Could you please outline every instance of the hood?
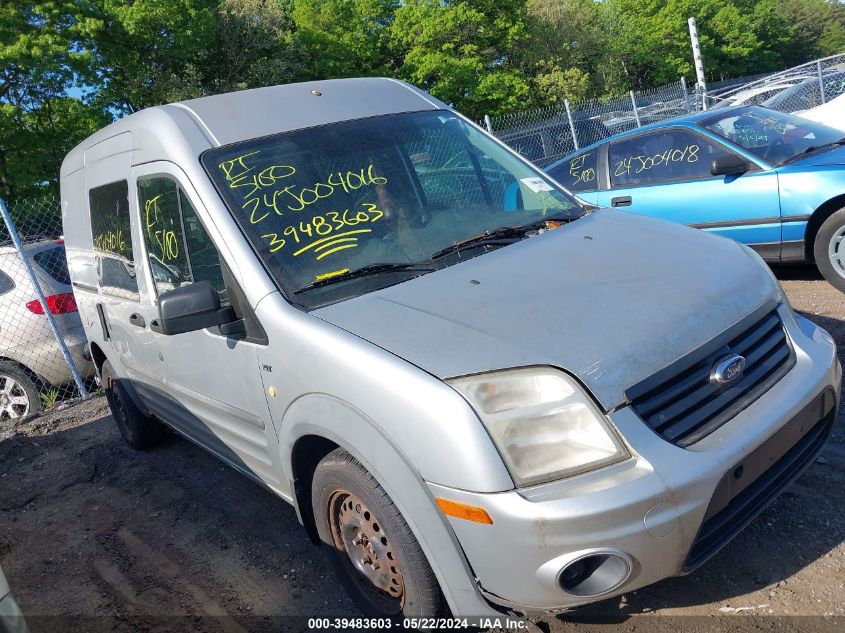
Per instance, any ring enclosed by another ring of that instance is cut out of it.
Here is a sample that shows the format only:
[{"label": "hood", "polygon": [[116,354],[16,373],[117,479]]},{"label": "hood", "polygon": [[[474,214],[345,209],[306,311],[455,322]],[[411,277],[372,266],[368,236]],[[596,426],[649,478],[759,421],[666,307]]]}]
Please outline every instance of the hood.
[{"label": "hood", "polygon": [[624,212],[602,210],[565,226],[388,288],[316,310],[312,314],[365,339],[442,378],[529,365],[549,365],[563,368],[579,378],[607,410],[625,401],[625,390],[702,345],[772,298],[777,289],[760,259],[732,241],[689,228]]},{"label": "hood", "polygon": [[840,146],[836,148],[819,152],[802,159],[791,162],[788,166],[792,168],[796,167],[817,166],[840,165],[845,165],[845,146]]}]

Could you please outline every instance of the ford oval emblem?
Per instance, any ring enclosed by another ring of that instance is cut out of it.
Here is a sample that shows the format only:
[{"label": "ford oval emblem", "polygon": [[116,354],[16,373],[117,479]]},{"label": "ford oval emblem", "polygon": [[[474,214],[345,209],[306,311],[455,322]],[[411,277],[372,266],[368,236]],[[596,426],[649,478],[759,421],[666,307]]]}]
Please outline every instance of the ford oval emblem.
[{"label": "ford oval emblem", "polygon": [[732,354],[719,360],[714,366],[711,372],[710,381],[722,385],[730,385],[736,382],[742,377],[746,362],[746,360],[743,356]]}]

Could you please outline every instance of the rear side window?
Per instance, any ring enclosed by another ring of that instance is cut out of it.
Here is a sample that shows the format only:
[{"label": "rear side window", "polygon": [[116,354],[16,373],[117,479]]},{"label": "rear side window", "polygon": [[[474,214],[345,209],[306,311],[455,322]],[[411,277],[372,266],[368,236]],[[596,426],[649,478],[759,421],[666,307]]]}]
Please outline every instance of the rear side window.
[{"label": "rear side window", "polygon": [[593,149],[579,154],[568,160],[548,170],[550,175],[570,190],[576,192],[596,191],[597,187],[597,150]]},{"label": "rear side window", "polygon": [[89,192],[89,203],[94,251],[101,292],[133,300],[139,300],[139,296],[132,244],[128,197],[128,183],[124,180],[93,188]]},{"label": "rear side window", "polygon": [[7,274],[0,270],[0,295],[6,294],[15,288],[15,284],[13,280]]},{"label": "rear side window", "polygon": [[65,285],[71,285],[71,281],[69,275],[65,250],[62,246],[57,246],[37,252],[33,257],[37,265],[49,275],[54,280]]},{"label": "rear side window", "polygon": [[706,140],[695,134],[682,130],[668,130],[634,137],[611,143],[609,150],[609,165],[612,187],[617,187],[665,182],[694,180],[713,177],[710,171],[711,159],[726,152],[723,148]]}]

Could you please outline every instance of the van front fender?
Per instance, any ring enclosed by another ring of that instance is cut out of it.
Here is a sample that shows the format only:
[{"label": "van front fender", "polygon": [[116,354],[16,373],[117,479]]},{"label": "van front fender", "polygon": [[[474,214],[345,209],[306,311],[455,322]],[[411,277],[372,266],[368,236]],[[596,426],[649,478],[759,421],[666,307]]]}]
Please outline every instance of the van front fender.
[{"label": "van front fender", "polygon": [[291,496],[302,521],[300,504],[295,491],[292,455],[297,441],[307,436],[321,437],[348,451],[377,479],[404,517],[428,559],[453,614],[469,616],[486,615],[495,616],[501,614],[491,608],[478,591],[473,574],[454,533],[446,519],[437,508],[431,491],[402,452],[370,418],[347,403],[326,394],[309,394],[294,401],[286,411],[279,429],[280,456],[287,479],[291,482]]}]

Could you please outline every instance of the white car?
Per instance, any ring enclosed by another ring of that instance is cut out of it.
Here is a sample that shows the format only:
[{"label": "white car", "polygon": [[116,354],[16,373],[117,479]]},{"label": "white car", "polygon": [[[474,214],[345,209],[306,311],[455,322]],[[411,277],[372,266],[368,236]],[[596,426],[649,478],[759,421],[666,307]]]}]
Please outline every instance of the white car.
[{"label": "white car", "polygon": [[799,84],[803,78],[790,78],[745,89],[734,92],[728,92],[717,95],[707,95],[717,102],[707,107],[710,110],[739,105],[748,105],[761,104],[774,96],[787,89]]},{"label": "white car", "polygon": [[813,108],[796,113],[797,115],[810,120],[818,122],[837,129],[845,131],[845,93],[823,104]]}]

